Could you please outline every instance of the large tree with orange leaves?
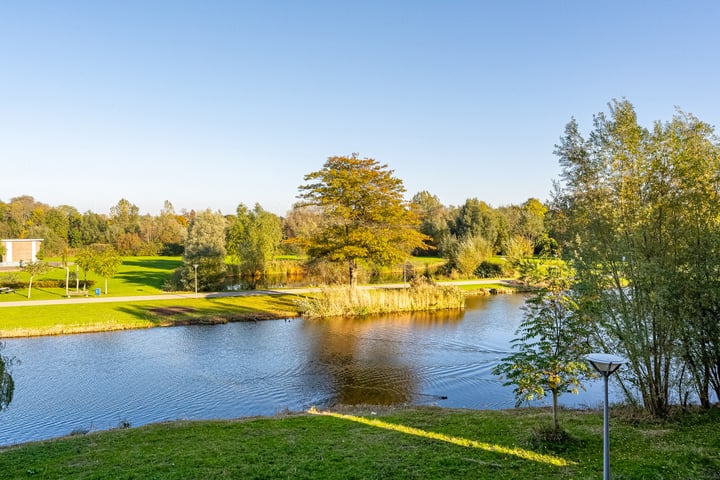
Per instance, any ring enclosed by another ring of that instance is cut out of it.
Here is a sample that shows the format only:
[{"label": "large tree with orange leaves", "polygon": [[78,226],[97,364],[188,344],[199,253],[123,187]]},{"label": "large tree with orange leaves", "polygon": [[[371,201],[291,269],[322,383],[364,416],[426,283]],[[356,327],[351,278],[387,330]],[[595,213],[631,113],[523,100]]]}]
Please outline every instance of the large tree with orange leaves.
[{"label": "large tree with orange leaves", "polygon": [[401,263],[414,248],[427,248],[425,242],[430,238],[416,230],[419,221],[403,197],[405,190],[402,182],[386,164],[381,164],[372,158],[359,158],[356,153],[348,157],[329,157],[321,170],[308,174],[304,178],[307,183],[299,187],[301,205],[320,207],[324,216],[324,222],[313,237],[304,239],[309,255],[314,258],[322,258],[335,262],[347,262],[349,282],[352,287],[357,286],[358,262],[364,260],[379,264]]}]

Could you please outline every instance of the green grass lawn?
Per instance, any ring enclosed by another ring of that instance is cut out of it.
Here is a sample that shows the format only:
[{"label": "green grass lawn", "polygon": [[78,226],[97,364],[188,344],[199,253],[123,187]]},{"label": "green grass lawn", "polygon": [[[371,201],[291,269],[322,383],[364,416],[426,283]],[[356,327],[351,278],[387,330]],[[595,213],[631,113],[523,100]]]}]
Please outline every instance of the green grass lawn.
[{"label": "green grass lawn", "polygon": [[117,330],[196,323],[217,323],[229,321],[297,317],[296,295],[287,295],[258,295],[239,297],[201,298],[189,298],[173,297],[167,300],[156,300],[144,301],[139,297],[137,301],[114,303],[73,303],[73,299],[67,299],[67,304],[8,307],[3,307],[0,311],[0,338]]},{"label": "green grass lawn", "polygon": [[[163,284],[168,277],[177,268],[183,265],[181,257],[125,257],[121,266],[116,275],[108,280],[108,295],[121,296],[148,295],[162,293]],[[65,288],[34,286],[31,293],[31,300],[41,300],[65,298]],[[33,279],[34,285],[45,280],[60,280],[63,285],[66,278],[66,270],[62,267],[50,268],[47,273],[37,276]],[[0,302],[21,300],[27,297],[27,288],[21,288],[10,294],[0,294]],[[91,272],[87,276],[89,283],[90,294],[94,294],[94,288],[101,288],[104,295],[104,279]],[[29,277],[24,271],[0,273],[0,282],[15,277],[24,282],[28,283]],[[79,288],[83,289],[84,279],[84,274],[80,272]],[[75,290],[77,282],[71,281],[69,285],[70,290]],[[74,267],[70,266],[70,271],[74,274]],[[47,259],[52,262],[60,259]]]},{"label": "green grass lawn", "polygon": [[[549,421],[549,411],[522,408],[510,411],[472,411],[421,407],[379,410],[377,415],[368,409],[345,415],[290,415],[229,421],[175,422],[82,435],[0,449],[0,469],[3,478],[104,479],[230,479],[494,479],[596,479],[602,477],[602,414],[598,411],[562,411],[562,420],[570,438],[559,444],[545,442],[536,435],[537,426]],[[720,415],[717,409],[703,413],[685,413],[674,421],[664,423],[620,415],[611,417],[611,462],[613,479],[717,479],[720,471]]]}]

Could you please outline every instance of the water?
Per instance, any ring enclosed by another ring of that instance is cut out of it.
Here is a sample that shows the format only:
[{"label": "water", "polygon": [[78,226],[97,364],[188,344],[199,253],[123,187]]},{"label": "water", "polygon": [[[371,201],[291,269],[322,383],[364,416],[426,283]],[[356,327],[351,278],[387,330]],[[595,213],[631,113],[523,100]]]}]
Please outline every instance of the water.
[{"label": "water", "polygon": [[[205,326],[192,326],[79,335],[7,340],[4,353],[22,361],[14,368],[15,396],[8,410],[0,412],[0,446],[66,435],[74,431],[109,429],[127,421],[133,426],[169,420],[231,418],[305,410],[312,406],[327,407],[337,404],[435,404],[447,407],[482,409],[511,408],[515,401],[510,387],[505,387],[489,372],[509,350],[509,343],[520,320],[523,297],[519,295],[471,298],[464,313],[422,313],[357,320],[344,319],[316,321],[298,319]],[[580,395],[563,395],[560,402],[569,406],[597,405],[603,400],[599,381]]]}]

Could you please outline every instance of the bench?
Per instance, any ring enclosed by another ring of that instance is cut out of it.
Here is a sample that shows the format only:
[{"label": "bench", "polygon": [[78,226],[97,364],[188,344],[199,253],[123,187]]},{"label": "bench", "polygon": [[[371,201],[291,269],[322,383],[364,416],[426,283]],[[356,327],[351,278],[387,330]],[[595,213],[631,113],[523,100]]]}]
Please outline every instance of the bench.
[{"label": "bench", "polygon": [[81,296],[88,297],[88,290],[84,290],[74,291],[70,290],[72,291],[68,291],[68,297],[77,296]]},{"label": "bench", "polygon": [[4,293],[6,294],[13,293],[15,290],[11,288],[7,287],[0,287],[0,293]]}]

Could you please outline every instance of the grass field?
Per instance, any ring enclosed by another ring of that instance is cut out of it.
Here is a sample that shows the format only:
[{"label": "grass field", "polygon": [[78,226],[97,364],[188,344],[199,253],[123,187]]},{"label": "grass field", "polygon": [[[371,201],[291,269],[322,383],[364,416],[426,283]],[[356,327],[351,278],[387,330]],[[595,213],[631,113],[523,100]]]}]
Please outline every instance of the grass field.
[{"label": "grass field", "polygon": [[0,311],[0,338],[118,330],[199,323],[222,323],[231,321],[297,317],[296,295],[257,295],[238,297],[198,298],[183,298],[175,296],[167,300],[153,300],[143,301],[141,297],[137,301],[112,303],[75,303],[69,298],[67,304],[3,307]]},{"label": "grass field", "polygon": [[[562,411],[562,420],[570,438],[558,444],[544,442],[537,433],[537,427],[549,421],[549,413],[543,410],[481,411],[451,410],[427,407],[372,412],[368,408],[336,415],[311,414],[224,421],[176,422],[88,434],[0,449],[0,471],[5,479],[38,478],[69,479],[230,479],[486,479],[596,479],[602,477],[602,414],[598,411]],[[672,422],[659,422],[613,412],[611,430],[611,462],[613,479],[717,479],[720,471],[720,414],[717,409],[704,413],[684,413]]]},{"label": "grass field", "polygon": [[[183,265],[182,259],[178,257],[126,257],[117,274],[108,280],[108,296],[119,296],[146,295],[162,293],[163,284],[173,270]],[[34,286],[31,293],[31,300],[43,300],[65,298],[65,288],[40,287]],[[44,280],[59,280],[63,286],[66,278],[66,271],[63,267],[49,268],[47,273],[37,276],[33,279],[34,285],[40,283]],[[21,288],[10,294],[0,294],[0,301],[17,301],[27,298],[27,288]],[[0,284],[9,279],[16,278],[26,283],[30,277],[24,272],[0,272]],[[90,293],[96,288],[102,288],[104,293],[104,279],[91,272],[86,277],[91,282]],[[69,286],[70,290],[74,291],[76,287],[76,281],[70,281]],[[80,271],[79,286],[82,290],[84,277]],[[71,274],[74,275],[75,271],[71,265]],[[54,262],[60,259],[49,259]]]}]

